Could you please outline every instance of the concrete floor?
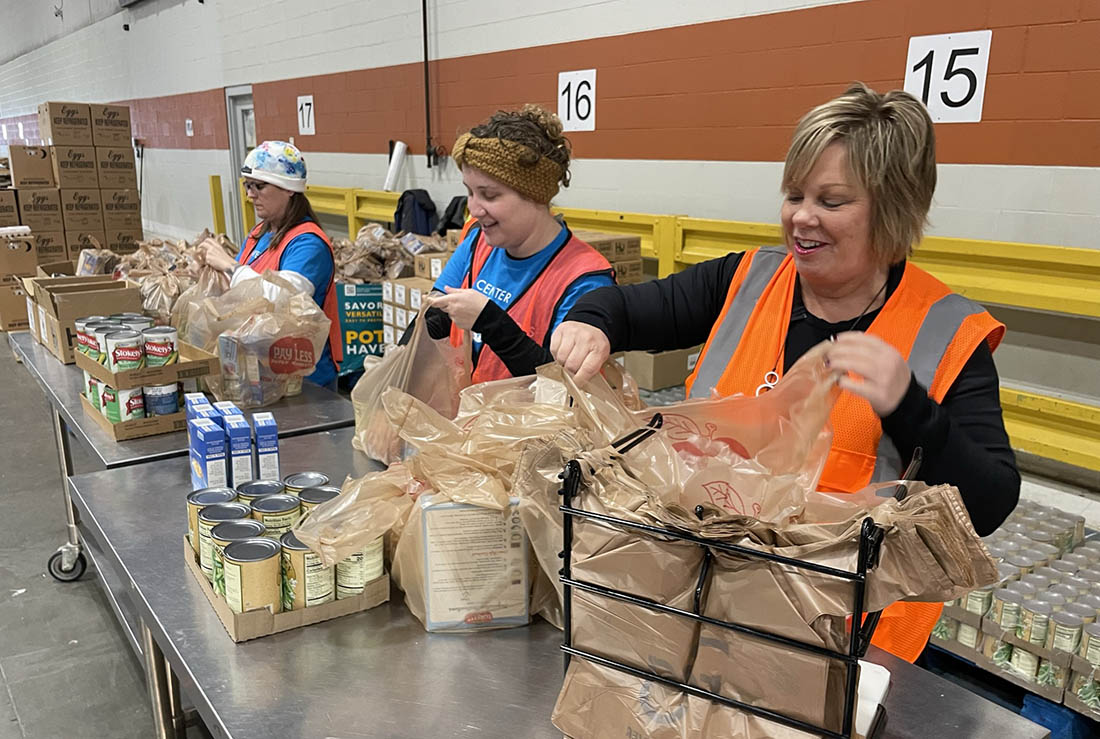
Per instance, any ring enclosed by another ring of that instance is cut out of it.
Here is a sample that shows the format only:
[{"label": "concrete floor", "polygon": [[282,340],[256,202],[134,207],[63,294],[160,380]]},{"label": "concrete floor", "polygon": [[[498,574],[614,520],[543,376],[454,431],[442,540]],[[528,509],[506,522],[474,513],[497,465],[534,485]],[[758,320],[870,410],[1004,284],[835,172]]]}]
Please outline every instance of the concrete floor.
[{"label": "concrete floor", "polygon": [[[4,333],[0,333],[0,374],[7,389],[0,396],[0,417],[6,419],[0,430],[0,720],[0,739],[60,739],[64,737],[148,738],[154,733],[142,666],[125,640],[101,591],[93,568],[77,583],[58,583],[47,574],[46,561],[65,538],[64,515],[56,450],[47,404],[36,382],[13,358]],[[74,463],[78,472],[95,470],[74,439]],[[204,737],[203,731],[192,727],[187,736]]]}]

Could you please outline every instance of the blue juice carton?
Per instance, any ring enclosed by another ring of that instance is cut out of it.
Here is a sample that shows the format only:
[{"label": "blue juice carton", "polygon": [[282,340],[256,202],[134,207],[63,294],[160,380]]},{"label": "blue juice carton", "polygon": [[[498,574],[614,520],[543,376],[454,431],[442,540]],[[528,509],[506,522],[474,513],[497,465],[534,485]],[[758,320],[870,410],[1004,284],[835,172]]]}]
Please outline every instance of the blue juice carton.
[{"label": "blue juice carton", "polygon": [[188,422],[190,446],[189,451],[192,485],[194,490],[217,486],[226,486],[228,482],[226,462],[226,442],[224,429],[212,420],[203,418],[198,418]]},{"label": "blue juice carton", "polygon": [[244,416],[240,414],[224,416],[222,420],[226,439],[226,444],[229,462],[229,477],[231,486],[236,486],[249,480],[253,479],[252,442],[252,433],[250,425]]},{"label": "blue juice carton", "polygon": [[271,412],[253,414],[253,420],[256,458],[255,479],[281,480],[279,459],[277,422]]},{"label": "blue juice carton", "polygon": [[209,405],[209,401],[203,393],[196,392],[184,394],[184,403],[187,421],[194,419],[193,409],[198,406],[205,405]]},{"label": "blue juice carton", "polygon": [[237,415],[243,415],[243,412],[231,401],[219,401],[212,404],[212,405],[222,416]]}]

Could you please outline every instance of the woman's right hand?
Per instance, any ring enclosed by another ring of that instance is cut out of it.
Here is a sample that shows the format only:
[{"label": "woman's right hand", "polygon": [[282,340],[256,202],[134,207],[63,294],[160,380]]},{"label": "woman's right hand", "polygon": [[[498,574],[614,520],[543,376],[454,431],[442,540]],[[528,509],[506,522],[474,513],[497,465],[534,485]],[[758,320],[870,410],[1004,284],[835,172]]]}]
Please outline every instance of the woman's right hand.
[{"label": "woman's right hand", "polygon": [[610,343],[608,338],[600,329],[585,323],[574,321],[563,321],[553,333],[550,345],[550,350],[556,361],[564,366],[566,370],[573,374],[578,385],[583,385],[598,373],[610,355]]}]

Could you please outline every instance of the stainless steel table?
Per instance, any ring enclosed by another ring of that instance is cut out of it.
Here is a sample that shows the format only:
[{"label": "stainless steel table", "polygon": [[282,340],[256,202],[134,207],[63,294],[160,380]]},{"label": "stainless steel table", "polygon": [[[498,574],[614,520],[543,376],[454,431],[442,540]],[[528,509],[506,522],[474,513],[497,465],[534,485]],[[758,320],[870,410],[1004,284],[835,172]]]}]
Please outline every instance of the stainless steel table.
[{"label": "stainless steel table", "polygon": [[[188,441],[184,431],[119,442],[109,437],[93,419],[88,417],[80,402],[83,374],[76,366],[62,364],[26,331],[8,333],[9,345],[43,390],[50,406],[61,471],[63,479],[74,473],[68,433],[70,429],[103,468],[110,469],[188,455]],[[303,383],[303,393],[266,409],[276,414],[281,438],[354,425],[354,414],[351,402],[336,393],[310,383]],[[52,576],[63,581],[76,580],[82,575],[86,566],[78,529],[66,488],[64,492],[68,532],[68,539],[50,559],[47,566]]]},{"label": "stainless steel table", "polygon": [[[72,497],[115,580],[126,592],[134,631],[145,639],[154,715],[162,736],[172,736],[181,687],[215,737],[382,737],[415,739],[464,736],[545,738],[562,736],[548,721],[561,681],[560,633],[541,620],[526,628],[496,631],[472,636],[427,634],[402,604],[402,594],[394,588],[391,603],[366,612],[234,646],[182,559],[182,537],[186,527],[185,498],[189,478],[184,460],[175,460],[71,477]],[[1049,735],[1045,729],[941,678],[873,648],[868,658],[885,666],[893,673],[883,737],[943,737],[994,736],[1040,739]],[[338,479],[346,472],[365,473],[370,463],[350,449],[350,428],[287,440],[281,449],[284,466],[316,469]]]}]

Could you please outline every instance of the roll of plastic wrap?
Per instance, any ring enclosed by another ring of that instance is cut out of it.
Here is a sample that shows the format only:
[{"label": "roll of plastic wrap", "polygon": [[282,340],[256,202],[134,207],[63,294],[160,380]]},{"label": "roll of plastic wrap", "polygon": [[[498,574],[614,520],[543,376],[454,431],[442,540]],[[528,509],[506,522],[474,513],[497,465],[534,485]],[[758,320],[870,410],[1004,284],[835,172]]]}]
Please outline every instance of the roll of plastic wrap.
[{"label": "roll of plastic wrap", "polygon": [[394,147],[383,189],[386,191],[394,191],[399,176],[407,154],[407,145],[401,141],[396,141]]}]

